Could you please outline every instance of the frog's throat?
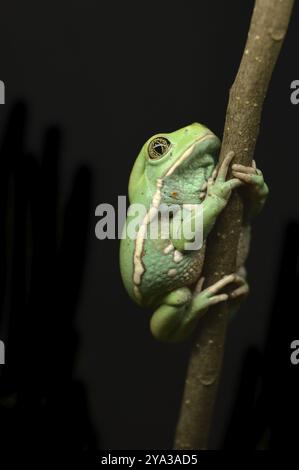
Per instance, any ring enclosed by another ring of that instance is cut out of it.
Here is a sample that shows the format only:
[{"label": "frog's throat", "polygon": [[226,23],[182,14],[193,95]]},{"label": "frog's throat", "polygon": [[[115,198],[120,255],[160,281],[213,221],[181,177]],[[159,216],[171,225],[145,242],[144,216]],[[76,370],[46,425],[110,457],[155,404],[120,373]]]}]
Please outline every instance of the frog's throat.
[{"label": "frog's throat", "polygon": [[156,189],[151,202],[150,207],[143,219],[138,231],[135,242],[135,245],[133,261],[133,285],[134,292],[136,299],[140,301],[142,297],[140,290],[140,286],[143,274],[146,270],[142,260],[144,244],[147,232],[147,228],[148,226],[156,216],[158,212],[161,200],[161,190],[164,183],[164,178],[170,176],[176,169],[179,166],[191,155],[196,145],[215,136],[211,133],[207,133],[190,145],[170,168],[166,171],[162,178],[157,178],[156,183]]}]

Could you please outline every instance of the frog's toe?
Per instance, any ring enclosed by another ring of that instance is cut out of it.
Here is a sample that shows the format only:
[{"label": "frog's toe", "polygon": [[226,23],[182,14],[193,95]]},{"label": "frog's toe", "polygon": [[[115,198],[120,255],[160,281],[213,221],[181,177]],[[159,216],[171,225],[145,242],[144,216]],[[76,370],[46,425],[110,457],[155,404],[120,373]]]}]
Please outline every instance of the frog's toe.
[{"label": "frog's toe", "polygon": [[264,184],[263,174],[262,174],[261,170],[257,169],[255,165],[255,163],[254,162],[252,166],[247,166],[239,164],[233,164],[232,167],[232,175],[236,178],[237,178],[243,182],[254,186],[262,187]]},{"label": "frog's toe", "polygon": [[236,154],[232,151],[228,152],[220,166],[217,173],[217,180],[220,181],[225,181],[230,163],[231,163],[235,155]]},{"label": "frog's toe", "polygon": [[216,294],[225,287],[232,283],[235,283],[240,285],[243,284],[243,278],[237,274],[236,273],[232,273],[232,274],[227,275],[212,285],[206,288],[204,292],[205,292],[210,296]]},{"label": "frog's toe", "polygon": [[257,169],[255,163],[252,163],[252,166],[247,166],[240,164],[233,164],[232,166],[232,170],[235,171],[247,174],[251,174],[256,175],[260,170]]},{"label": "frog's toe", "polygon": [[229,297],[233,299],[239,298],[248,295],[249,291],[249,287],[248,283],[244,280],[244,284],[240,286],[230,293]]},{"label": "frog's toe", "polygon": [[219,303],[228,300],[229,297],[228,294],[227,294],[223,293],[225,294],[220,294],[210,297],[207,303],[206,307],[210,307],[211,306]]}]

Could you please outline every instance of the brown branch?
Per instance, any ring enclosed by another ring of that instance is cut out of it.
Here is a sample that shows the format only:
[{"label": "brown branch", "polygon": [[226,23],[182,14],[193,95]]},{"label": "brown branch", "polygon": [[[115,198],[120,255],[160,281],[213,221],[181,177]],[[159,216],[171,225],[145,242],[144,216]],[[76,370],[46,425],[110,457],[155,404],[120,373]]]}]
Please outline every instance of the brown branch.
[{"label": "brown branch", "polygon": [[[230,91],[220,161],[232,149],[236,155],[234,161],[247,165],[251,164],[259,131],[262,107],[272,73],[287,30],[294,0],[256,0],[247,41],[237,76]],[[208,438],[221,367],[227,324],[227,302],[213,307],[202,320],[196,333],[188,368],[181,410],[176,432],[175,449],[207,449]],[[242,210],[242,200],[236,191],[208,239],[208,248],[204,268],[206,281],[206,285],[211,285],[224,275],[235,271],[237,246],[241,228]]]}]

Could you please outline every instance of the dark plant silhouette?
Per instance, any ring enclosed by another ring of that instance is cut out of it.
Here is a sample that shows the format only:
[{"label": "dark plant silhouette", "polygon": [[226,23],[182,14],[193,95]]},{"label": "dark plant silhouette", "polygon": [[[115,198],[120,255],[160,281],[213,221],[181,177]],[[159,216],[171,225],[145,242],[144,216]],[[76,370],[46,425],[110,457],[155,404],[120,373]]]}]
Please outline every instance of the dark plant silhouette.
[{"label": "dark plant silhouette", "polygon": [[51,456],[58,451],[74,453],[95,449],[95,438],[88,414],[83,384],[72,377],[78,344],[78,336],[73,324],[77,306],[86,254],[86,239],[90,209],[91,176],[87,168],[80,168],[77,172],[69,199],[64,208],[60,191],[59,170],[61,143],[61,132],[56,126],[46,131],[41,158],[28,153],[25,148],[27,113],[25,106],[20,102],[13,108],[4,135],[0,153],[1,168],[0,183],[1,226],[0,235],[0,268],[1,272],[0,293],[1,308],[0,319],[0,338],[6,342],[6,364],[0,367],[0,413],[1,431],[0,448],[17,451],[23,449],[49,452]]},{"label": "dark plant silhouette", "polygon": [[297,432],[294,432],[292,424],[296,426],[299,416],[297,391],[298,387],[298,373],[295,366],[291,364],[290,359],[291,350],[290,345],[293,340],[298,338],[299,332],[298,299],[299,274],[298,270],[299,254],[299,225],[297,221],[293,221],[288,224],[285,235],[275,294],[271,313],[267,344],[263,354],[254,349],[249,350],[245,358],[239,390],[232,417],[224,443],[224,449],[245,449],[249,450],[262,449],[295,449],[297,445]]}]

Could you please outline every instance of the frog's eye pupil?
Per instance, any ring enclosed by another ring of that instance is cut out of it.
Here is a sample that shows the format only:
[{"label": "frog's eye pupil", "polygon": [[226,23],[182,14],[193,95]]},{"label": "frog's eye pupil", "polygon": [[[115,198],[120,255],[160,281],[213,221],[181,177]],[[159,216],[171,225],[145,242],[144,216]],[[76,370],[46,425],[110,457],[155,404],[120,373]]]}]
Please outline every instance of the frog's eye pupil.
[{"label": "frog's eye pupil", "polygon": [[158,159],[162,157],[168,150],[171,145],[170,141],[167,139],[163,137],[157,137],[150,142],[148,150],[150,159]]}]

